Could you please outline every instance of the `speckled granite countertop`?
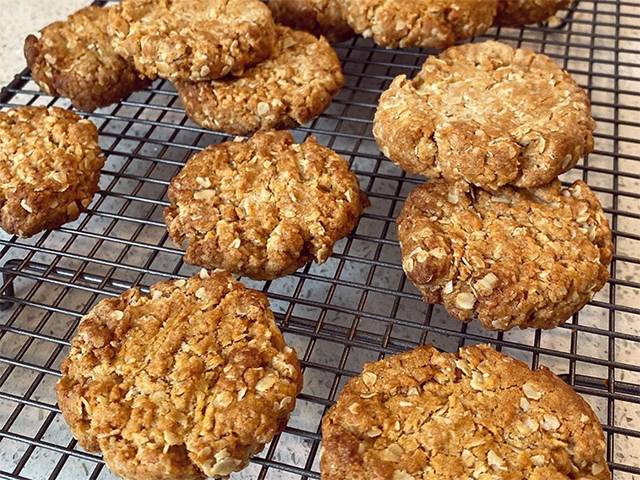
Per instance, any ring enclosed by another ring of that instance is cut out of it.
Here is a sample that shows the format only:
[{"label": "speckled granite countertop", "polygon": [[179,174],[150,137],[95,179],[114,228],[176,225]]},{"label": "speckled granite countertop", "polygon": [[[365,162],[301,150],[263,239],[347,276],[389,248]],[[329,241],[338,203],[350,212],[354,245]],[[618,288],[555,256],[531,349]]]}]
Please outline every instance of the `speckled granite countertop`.
[{"label": "speckled granite countertop", "polygon": [[[0,0],[0,45],[1,54],[0,59],[0,85],[4,86],[12,79],[15,74],[23,69],[26,65],[23,54],[23,45],[24,39],[28,34],[33,33],[53,21],[62,18],[83,6],[90,4],[91,0],[22,0],[16,3],[9,0]],[[16,4],[14,8],[7,7],[12,3]]]}]

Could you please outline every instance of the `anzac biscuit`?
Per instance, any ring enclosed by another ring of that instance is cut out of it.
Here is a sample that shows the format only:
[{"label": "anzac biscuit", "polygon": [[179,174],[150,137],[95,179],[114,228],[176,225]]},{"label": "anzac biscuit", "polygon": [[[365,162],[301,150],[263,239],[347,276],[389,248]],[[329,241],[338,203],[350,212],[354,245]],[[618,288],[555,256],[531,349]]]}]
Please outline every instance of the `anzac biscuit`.
[{"label": "anzac biscuit", "polygon": [[272,57],[247,71],[240,77],[230,76],[220,80],[208,82],[177,82],[176,87],[190,119],[203,127],[239,135],[244,135],[260,130],[289,128],[308,122],[322,113],[331,102],[333,97],[343,87],[344,79],[339,60],[334,50],[324,38],[317,39],[309,33],[293,30],[287,27],[278,27],[278,40]]},{"label": "anzac biscuit", "polygon": [[604,480],[612,478],[605,459],[604,435],[598,419],[587,403],[559,378],[544,367],[532,372],[525,364],[484,345],[461,348],[458,354],[441,353],[429,345],[365,365],[363,373],[347,383],[336,404],[323,419],[323,453],[321,459],[321,479],[326,480],[425,480],[439,479],[566,480],[575,479]]},{"label": "anzac biscuit", "polygon": [[409,80],[403,75],[396,78],[389,89],[382,94],[374,122],[374,134],[383,153],[406,171],[431,177],[441,176],[450,181],[461,179],[486,189],[495,190],[507,184],[528,188],[547,184],[575,165],[582,156],[592,151],[595,123],[591,116],[589,97],[570,76],[546,56],[496,42],[486,42],[450,48],[438,57],[430,57],[414,80]]},{"label": "anzac biscuit", "polygon": [[350,38],[355,34],[347,23],[339,0],[270,0],[268,4],[276,22],[295,29],[307,31],[317,36],[324,35],[330,42],[340,42]]},{"label": "anzac biscuit", "polygon": [[275,323],[267,298],[261,293],[246,288],[225,272],[203,272],[188,280],[167,281],[154,285],[147,296],[134,287],[118,297],[101,301],[82,320],[68,356],[62,364],[62,377],[57,385],[58,403],[67,422],[83,449],[102,452],[105,462],[114,473],[130,480],[161,479],[200,479],[226,476],[245,467],[251,456],[260,451],[286,424],[300,390],[302,378],[296,354],[285,342]]},{"label": "anzac biscuit", "polygon": [[98,133],[94,124],[65,109],[28,106],[0,112],[0,226],[9,233],[24,237],[29,237],[41,231],[56,228],[67,222],[76,220],[81,212],[90,204],[94,195],[97,191],[100,172],[105,160],[98,143]]},{"label": "anzac biscuit", "polygon": [[482,34],[492,25],[496,12],[498,0],[340,0],[342,4],[347,21],[354,30],[367,38],[371,37],[376,44],[386,47],[425,47],[442,48],[450,46],[458,40]]},{"label": "anzac biscuit", "polygon": [[587,303],[609,278],[608,267],[612,257],[612,234],[598,199],[584,182],[578,181],[568,188],[562,188],[558,180],[547,186],[528,190],[504,187],[493,194],[473,188],[469,191],[464,183],[450,184],[440,181],[418,187],[410,194],[398,219],[398,236],[401,244],[404,271],[429,303],[442,303],[451,315],[463,321],[468,321],[474,316],[489,330],[505,330],[515,327],[551,328],[561,324]]},{"label": "anzac biscuit", "polygon": [[275,25],[269,9],[260,0],[125,0],[122,4],[112,9],[109,30],[113,38],[113,46],[117,53],[132,60],[139,71],[146,76],[152,78],[160,77],[174,81],[179,80],[200,81],[219,78],[232,72],[242,72],[244,68],[268,58],[272,51],[275,40]]},{"label": "anzac biscuit", "polygon": [[498,6],[495,24],[502,26],[518,26],[540,22],[544,21],[555,14],[560,9],[567,8],[569,4],[569,0],[498,0]]},{"label": "anzac biscuit", "polygon": [[170,235],[176,243],[189,242],[184,260],[195,265],[221,268],[257,279],[271,279],[291,273],[312,259],[322,263],[331,255],[334,243],[352,232],[367,201],[360,191],[357,177],[349,170],[348,163],[333,151],[318,144],[313,137],[300,144],[294,144],[292,135],[285,131],[259,133],[247,141],[229,142],[211,146],[191,158],[179,174],[172,180],[169,190],[170,207],[165,210],[165,219]]},{"label": "anzac biscuit", "polygon": [[33,78],[44,91],[51,95],[57,95],[69,98],[76,108],[87,111],[112,104],[149,85],[150,81],[141,77],[135,70],[132,64],[113,51],[110,36],[106,33],[110,9],[91,6],[80,10],[72,15],[65,21],[54,22],[40,31],[40,38],[30,34],[25,41],[24,52]]}]

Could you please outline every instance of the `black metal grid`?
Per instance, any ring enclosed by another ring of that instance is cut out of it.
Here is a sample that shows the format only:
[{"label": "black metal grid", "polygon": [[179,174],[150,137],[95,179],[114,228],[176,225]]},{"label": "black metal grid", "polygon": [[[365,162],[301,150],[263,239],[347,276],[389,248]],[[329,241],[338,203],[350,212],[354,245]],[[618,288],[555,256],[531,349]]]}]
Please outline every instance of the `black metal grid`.
[{"label": "black metal grid", "polygon": [[[533,365],[547,364],[588,400],[601,418],[608,442],[607,457],[616,479],[640,478],[640,334],[640,201],[640,0],[579,0],[556,24],[490,31],[483,39],[493,38],[549,54],[589,90],[598,127],[595,152],[562,179],[569,181],[582,177],[601,198],[614,230],[615,253],[608,285],[572,320],[552,331],[485,332],[474,322],[465,326],[450,319],[440,307],[424,305],[401,271],[394,221],[408,192],[422,180],[405,175],[379,154],[371,135],[371,121],[378,96],[396,74],[414,74],[429,52],[416,50],[383,50],[360,38],[337,46],[348,84],[321,118],[294,132],[300,140],[311,133],[349,159],[372,203],[354,234],[339,244],[333,257],[324,266],[308,265],[290,277],[270,282],[245,282],[267,293],[285,336],[298,351],[305,369],[305,386],[289,426],[237,478],[281,479],[317,478],[321,417],[348,378],[359,371],[363,362],[429,342],[450,351],[464,344],[486,342]],[[0,479],[44,479],[113,478],[97,455],[81,451],[65,427],[55,402],[54,385],[59,375],[59,365],[79,320],[97,301],[134,285],[147,286],[164,278],[190,275],[194,269],[182,263],[180,250],[168,239],[162,219],[167,183],[191,153],[227,137],[198,128],[187,120],[170,83],[158,80],[149,90],[132,95],[126,102],[86,115],[98,125],[107,161],[96,199],[78,221],[27,240],[0,235],[0,271],[4,277],[0,318]],[[28,104],[68,106],[67,101],[42,94],[24,70],[0,94],[0,107]]]}]

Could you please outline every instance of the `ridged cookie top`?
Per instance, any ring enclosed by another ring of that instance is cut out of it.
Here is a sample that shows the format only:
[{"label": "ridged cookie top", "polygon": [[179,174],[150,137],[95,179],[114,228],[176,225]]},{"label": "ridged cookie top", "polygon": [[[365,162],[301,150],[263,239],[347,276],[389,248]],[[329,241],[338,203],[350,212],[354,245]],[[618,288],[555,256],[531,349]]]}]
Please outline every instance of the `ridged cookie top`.
[{"label": "ridged cookie top", "polygon": [[57,387],[59,405],[76,438],[85,449],[101,451],[108,466],[116,474],[132,480],[154,478],[184,480],[227,475],[244,467],[252,456],[284,428],[301,386],[301,372],[295,352],[287,346],[275,323],[267,298],[261,293],[248,289],[224,272],[202,273],[190,279],[164,282],[154,285],[147,296],[134,288],[117,297],[101,301],[81,322],[67,359],[62,363],[62,377]]},{"label": "ridged cookie top", "polygon": [[98,133],[94,124],[65,109],[28,106],[0,112],[0,225],[8,232],[24,237],[28,237],[46,229],[55,228],[66,222],[75,220],[81,211],[88,206],[97,190],[100,170],[104,164],[104,158],[98,143]]},{"label": "ridged cookie top", "polygon": [[382,152],[407,171],[431,177],[441,176],[450,181],[461,179],[491,191],[509,184],[527,188],[546,184],[575,165],[582,156],[592,151],[595,123],[592,118],[588,96],[569,75],[545,55],[495,42],[486,42],[450,48],[437,57],[428,58],[419,74],[412,80],[400,75],[381,97],[374,121],[374,134]]},{"label": "ridged cookie top", "polygon": [[260,130],[289,128],[308,122],[322,113],[345,83],[340,63],[335,51],[323,37],[319,39],[308,33],[278,26],[278,37],[272,57],[245,71],[241,77],[230,76],[210,82],[177,82],[176,87],[190,119],[204,127],[233,134],[244,135]]},{"label": "ridged cookie top", "polygon": [[440,353],[434,347],[427,346],[366,365],[361,375],[348,382],[335,405],[323,420],[323,450],[321,468],[323,480],[359,480],[382,479],[397,480],[476,479],[529,480],[610,479],[611,475],[607,467],[603,432],[596,416],[585,402],[567,385],[545,368],[533,372],[524,364],[485,346],[463,347],[458,354]]},{"label": "ridged cookie top", "polygon": [[409,196],[397,221],[405,272],[429,303],[443,303],[449,313],[461,320],[469,320],[475,315],[487,329],[505,330],[515,327],[552,328],[566,321],[601,289],[609,277],[608,268],[612,255],[612,234],[599,201],[584,182],[578,181],[568,188],[562,188],[559,181],[531,190],[523,190],[506,187],[492,194],[479,189],[467,190],[464,184],[453,185],[440,181],[426,184],[415,189]]},{"label": "ridged cookie top", "polygon": [[54,22],[43,29],[39,38],[30,34],[25,41],[25,55],[34,79],[44,91],[52,95],[59,95],[69,98],[77,108],[88,111],[119,101],[134,91],[147,87],[149,81],[136,72],[133,64],[116,54],[111,45],[111,38],[107,33],[107,28],[110,9],[92,6],[81,9],[66,20]]},{"label": "ridged cookie top", "polygon": [[340,42],[350,38],[355,34],[346,21],[340,0],[270,0],[268,5],[272,12],[276,22],[295,29],[307,31],[317,36],[324,35],[330,42]]},{"label": "ridged cookie top", "polygon": [[133,60],[137,69],[146,76],[152,78],[160,77],[172,80],[188,80],[199,81],[218,78],[232,72],[241,72],[244,68],[268,58],[272,51],[275,40],[275,25],[269,9],[260,0],[124,0],[122,4],[113,8],[109,28],[116,52]]},{"label": "ridged cookie top", "polygon": [[301,144],[294,144],[292,135],[286,131],[258,133],[247,141],[229,142],[211,146],[191,158],[180,173],[172,180],[169,190],[170,207],[165,210],[165,218],[170,235],[178,243],[189,241],[185,258],[191,264],[221,268],[258,279],[270,279],[291,273],[311,259],[323,263],[331,254],[335,242],[349,233],[355,226],[366,202],[366,197],[361,195],[357,178],[349,169],[347,162],[333,151],[320,145],[311,137]]},{"label": "ridged cookie top", "polygon": [[367,38],[371,37],[376,44],[386,47],[426,47],[443,48],[452,45],[458,40],[484,33],[493,24],[498,0],[339,0],[342,4],[348,24],[357,32]]}]

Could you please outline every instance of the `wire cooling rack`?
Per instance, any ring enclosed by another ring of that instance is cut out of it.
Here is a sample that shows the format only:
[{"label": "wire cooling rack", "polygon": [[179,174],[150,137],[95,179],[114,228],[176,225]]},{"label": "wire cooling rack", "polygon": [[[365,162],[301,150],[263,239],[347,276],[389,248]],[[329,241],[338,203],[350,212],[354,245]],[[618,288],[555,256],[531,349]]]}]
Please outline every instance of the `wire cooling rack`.
[{"label": "wire cooling rack", "polygon": [[[319,478],[320,419],[349,377],[359,372],[364,362],[429,342],[450,352],[465,344],[488,342],[533,366],[548,365],[587,399],[602,420],[608,444],[607,457],[616,479],[640,478],[640,282],[640,120],[640,0],[580,1],[553,23],[521,29],[491,30],[487,36],[548,54],[567,69],[590,93],[598,126],[595,152],[562,180],[586,179],[602,200],[613,229],[616,252],[611,267],[612,279],[593,301],[566,324],[549,332],[529,330],[495,334],[481,329],[475,322],[465,325],[450,319],[440,307],[425,305],[402,273],[394,221],[408,192],[422,180],[404,174],[379,154],[371,135],[371,122],[378,96],[398,73],[414,74],[430,52],[415,50],[383,50],[360,38],[337,46],[348,84],[321,118],[294,132],[299,141],[311,134],[349,159],[372,203],[353,235],[338,244],[335,254],[325,265],[308,265],[292,276],[272,282],[245,282],[267,293],[289,343],[297,349],[305,370],[304,388],[287,429],[266,448],[238,478],[278,479]],[[113,479],[98,455],[80,450],[65,426],[55,402],[54,385],[59,376],[59,365],[79,320],[100,299],[117,294],[134,285],[147,286],[163,279],[189,275],[195,270],[183,264],[180,249],[169,240],[162,219],[168,182],[193,152],[227,137],[198,128],[188,121],[170,83],[158,80],[149,90],[135,94],[122,103],[85,116],[98,125],[107,161],[94,203],[76,222],[27,240],[0,236],[1,305],[0,318],[0,479]],[[25,70],[1,92],[0,107],[28,104],[69,106],[67,101],[42,94]]]}]

